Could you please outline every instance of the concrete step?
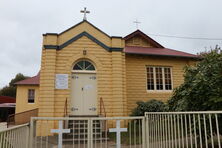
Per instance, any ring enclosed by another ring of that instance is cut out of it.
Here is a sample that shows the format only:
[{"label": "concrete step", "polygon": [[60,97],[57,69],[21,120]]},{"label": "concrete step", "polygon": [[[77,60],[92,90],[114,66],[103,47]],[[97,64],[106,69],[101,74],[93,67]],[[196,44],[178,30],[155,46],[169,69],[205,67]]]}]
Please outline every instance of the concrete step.
[{"label": "concrete step", "polygon": [[[74,139],[71,138],[67,139],[63,139],[64,144],[65,143],[69,143],[82,144],[84,143],[87,144],[88,140],[87,138],[83,139]],[[93,143],[94,142],[96,141],[97,142],[103,141],[101,142],[107,141],[110,139],[108,138],[95,138],[97,139],[93,139]]]}]

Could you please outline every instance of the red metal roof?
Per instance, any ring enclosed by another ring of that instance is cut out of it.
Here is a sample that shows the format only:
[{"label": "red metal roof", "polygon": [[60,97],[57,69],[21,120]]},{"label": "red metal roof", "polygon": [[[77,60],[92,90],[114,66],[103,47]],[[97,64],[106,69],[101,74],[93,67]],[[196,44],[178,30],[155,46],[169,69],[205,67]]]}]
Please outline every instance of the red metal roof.
[{"label": "red metal roof", "polygon": [[29,78],[26,79],[15,83],[17,85],[39,85],[40,78],[40,74],[38,73],[36,76]]},{"label": "red metal roof", "polygon": [[184,52],[179,51],[166,48],[158,48],[142,47],[130,46],[126,46],[124,50],[125,53],[128,54],[135,54],[146,55],[163,56],[177,57],[192,58],[200,58],[199,56],[192,54]]},{"label": "red metal roof", "polygon": [[16,101],[16,99],[12,97],[6,96],[0,96],[0,104],[5,103],[15,103]]}]

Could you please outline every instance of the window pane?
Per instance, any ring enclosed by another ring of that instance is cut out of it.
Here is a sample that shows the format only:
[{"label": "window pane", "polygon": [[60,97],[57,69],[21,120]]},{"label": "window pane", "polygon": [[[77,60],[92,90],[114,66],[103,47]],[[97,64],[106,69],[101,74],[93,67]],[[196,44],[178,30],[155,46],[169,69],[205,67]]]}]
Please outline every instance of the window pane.
[{"label": "window pane", "polygon": [[150,90],[154,90],[154,78],[153,67],[147,67],[147,89]]},{"label": "window pane", "polygon": [[35,95],[35,90],[33,89],[29,89],[28,92],[28,103],[34,103]]},{"label": "window pane", "polygon": [[162,76],[163,78],[162,69],[161,67],[157,67],[155,68],[156,72],[155,70],[156,74],[156,89],[159,90],[163,90],[163,81]]},{"label": "window pane", "polygon": [[84,69],[86,70],[90,65],[92,65],[90,62],[86,61],[85,60],[85,65]]},{"label": "window pane", "polygon": [[80,61],[76,64],[83,70],[84,68],[84,64],[85,66],[84,61]]},{"label": "window pane", "polygon": [[95,67],[93,65],[89,65],[86,69],[87,70],[95,70]]},{"label": "window pane", "polygon": [[172,90],[172,86],[171,73],[171,69],[169,68],[164,68],[165,80],[165,89],[168,90]]},{"label": "window pane", "polygon": [[73,69],[74,70],[82,70],[82,68],[78,67],[80,66],[76,64]]}]

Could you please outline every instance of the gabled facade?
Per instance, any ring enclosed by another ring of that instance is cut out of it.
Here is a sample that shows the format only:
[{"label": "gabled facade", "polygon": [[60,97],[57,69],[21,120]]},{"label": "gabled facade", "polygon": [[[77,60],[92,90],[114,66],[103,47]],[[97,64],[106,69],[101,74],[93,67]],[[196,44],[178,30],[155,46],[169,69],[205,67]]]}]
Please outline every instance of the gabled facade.
[{"label": "gabled facade", "polygon": [[[196,55],[165,48],[161,45],[142,32],[138,30],[125,37],[112,37],[103,32],[87,21],[83,21],[78,24],[59,34],[53,33],[47,33],[43,35],[43,43],[40,74],[37,86],[37,96],[39,112],[39,116],[50,116],[57,117],[64,116],[67,109],[68,115],[75,116],[95,116],[107,114],[105,116],[128,116],[136,105],[136,101],[147,101],[151,99],[157,99],[165,101],[169,98],[172,93],[173,88],[179,86],[183,81],[184,66],[193,64],[199,59]],[[17,95],[22,88],[26,89],[28,94],[28,87],[32,85],[24,82],[17,83]],[[27,100],[27,97],[17,96],[17,102]],[[20,108],[22,104],[17,103],[17,107]]]}]

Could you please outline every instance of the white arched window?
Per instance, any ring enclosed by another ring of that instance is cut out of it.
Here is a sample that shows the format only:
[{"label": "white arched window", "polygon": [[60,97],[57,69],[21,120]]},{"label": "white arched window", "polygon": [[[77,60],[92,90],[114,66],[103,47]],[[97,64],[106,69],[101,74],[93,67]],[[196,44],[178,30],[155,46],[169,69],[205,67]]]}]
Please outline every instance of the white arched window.
[{"label": "white arched window", "polygon": [[95,71],[95,67],[94,66],[90,61],[86,60],[82,60],[78,62],[74,65],[73,70],[78,71],[83,71],[81,70],[86,71]]}]

